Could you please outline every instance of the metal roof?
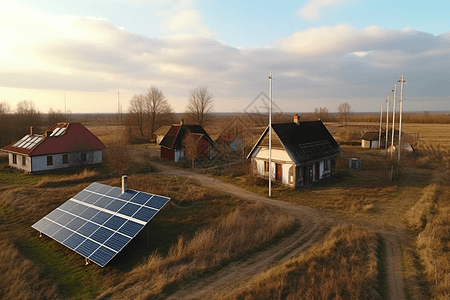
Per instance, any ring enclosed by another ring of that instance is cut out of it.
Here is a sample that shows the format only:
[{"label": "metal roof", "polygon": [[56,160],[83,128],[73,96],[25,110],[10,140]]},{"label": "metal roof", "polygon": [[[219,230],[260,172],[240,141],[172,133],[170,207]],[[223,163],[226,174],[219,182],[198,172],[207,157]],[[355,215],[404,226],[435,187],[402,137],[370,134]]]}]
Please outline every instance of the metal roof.
[{"label": "metal roof", "polygon": [[18,141],[16,141],[2,148],[3,151],[17,153],[32,156],[85,151],[102,150],[106,148],[102,142],[84,126],[80,123],[58,123],[47,129],[45,135],[27,135]]},{"label": "metal roof", "polygon": [[[325,159],[332,158],[344,153],[338,144],[326,128],[321,121],[313,121],[309,122],[300,122],[298,125],[292,122],[286,123],[272,124],[273,130],[277,138],[294,163],[298,166]],[[247,157],[249,158],[256,149],[261,143],[268,132],[268,126]]]},{"label": "metal roof", "polygon": [[178,150],[182,148],[182,142],[185,135],[189,132],[196,134],[201,134],[207,139],[209,143],[214,145],[214,142],[206,132],[201,125],[189,125],[174,124],[169,130],[159,145],[168,148],[172,150]]}]

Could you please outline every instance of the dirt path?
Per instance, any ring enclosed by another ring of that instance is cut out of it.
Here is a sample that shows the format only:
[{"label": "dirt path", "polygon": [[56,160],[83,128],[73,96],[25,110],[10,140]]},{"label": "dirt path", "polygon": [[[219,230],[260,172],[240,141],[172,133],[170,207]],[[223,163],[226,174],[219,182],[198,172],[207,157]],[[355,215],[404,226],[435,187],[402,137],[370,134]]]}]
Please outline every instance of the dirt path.
[{"label": "dirt path", "polygon": [[405,299],[404,287],[403,276],[401,266],[401,253],[398,239],[394,235],[382,234],[386,247],[386,251],[387,277],[389,289],[389,296],[391,300],[398,299]]},{"label": "dirt path", "polygon": [[[178,291],[168,297],[168,299],[211,299],[216,296],[226,294],[245,283],[250,281],[252,277],[265,271],[277,264],[284,262],[308,248],[320,239],[327,231],[331,225],[342,222],[332,216],[317,209],[259,196],[233,185],[225,183],[216,178],[194,172],[166,166],[161,164],[156,165],[163,175],[186,177],[196,180],[205,186],[213,188],[249,201],[260,201],[265,204],[275,206],[289,213],[300,221],[300,228],[295,233],[266,249],[253,255],[245,261],[236,261],[203,279],[180,287]],[[391,232],[383,229],[381,234],[385,242],[386,248],[387,280],[389,288],[389,300],[405,300],[403,278],[401,268],[401,256],[399,244],[397,237],[398,233]]]}]

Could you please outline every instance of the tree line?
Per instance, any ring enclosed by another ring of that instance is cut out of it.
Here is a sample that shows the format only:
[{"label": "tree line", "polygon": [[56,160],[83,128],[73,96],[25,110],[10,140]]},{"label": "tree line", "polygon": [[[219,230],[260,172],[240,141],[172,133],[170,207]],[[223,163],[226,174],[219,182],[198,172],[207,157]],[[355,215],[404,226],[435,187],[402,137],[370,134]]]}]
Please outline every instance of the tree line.
[{"label": "tree line", "polygon": [[33,126],[36,132],[41,130],[44,127],[55,124],[55,123],[65,121],[66,117],[60,110],[56,111],[51,108],[46,115],[41,114],[32,100],[23,100],[19,102],[13,110],[7,101],[0,102],[0,147],[5,146],[14,141],[22,137],[29,132],[31,126]]}]

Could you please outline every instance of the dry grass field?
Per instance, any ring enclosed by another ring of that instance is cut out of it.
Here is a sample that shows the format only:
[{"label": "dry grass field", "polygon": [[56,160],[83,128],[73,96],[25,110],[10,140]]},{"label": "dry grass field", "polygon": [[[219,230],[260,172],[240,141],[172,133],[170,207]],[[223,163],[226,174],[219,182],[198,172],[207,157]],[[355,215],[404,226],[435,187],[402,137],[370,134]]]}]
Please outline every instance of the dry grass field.
[{"label": "dry grass field", "polygon": [[449,250],[450,232],[450,188],[448,184],[450,179],[450,175],[447,173],[435,179],[434,182],[425,188],[421,197],[416,203],[404,216],[405,223],[418,232],[415,242],[417,251],[423,265],[425,274],[432,288],[435,299],[450,299],[450,254]]},{"label": "dry grass field", "polygon": [[324,240],[295,258],[262,274],[236,292],[223,298],[231,300],[274,299],[293,299],[383,299],[377,294],[378,281],[378,266],[379,262],[377,257],[378,243],[378,238],[375,233],[369,230],[350,225],[341,225],[333,228]]},{"label": "dry grass field", "polygon": [[405,129],[402,129],[403,132],[418,134],[419,140],[431,144],[436,145],[440,145],[444,147],[450,147],[450,124],[422,124],[406,123],[401,126]]}]

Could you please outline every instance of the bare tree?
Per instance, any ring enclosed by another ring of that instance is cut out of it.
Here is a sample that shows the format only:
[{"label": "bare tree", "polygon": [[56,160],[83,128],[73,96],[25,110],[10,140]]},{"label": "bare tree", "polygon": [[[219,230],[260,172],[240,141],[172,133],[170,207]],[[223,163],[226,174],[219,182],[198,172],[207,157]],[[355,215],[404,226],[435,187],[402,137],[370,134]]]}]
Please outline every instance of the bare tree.
[{"label": "bare tree", "polygon": [[191,165],[193,171],[194,169],[194,162],[198,155],[197,146],[199,137],[196,135],[190,132],[188,132],[185,136],[185,137],[182,143],[185,156],[189,158],[191,161]]},{"label": "bare tree", "polygon": [[319,108],[315,108],[315,115],[319,117],[319,119],[323,121],[327,121],[328,119],[329,113],[327,108],[325,107],[321,107]]},{"label": "bare tree", "polygon": [[8,102],[4,101],[5,102],[0,102],[0,145],[3,145],[2,146],[11,142],[13,135],[14,137],[12,130],[14,126],[15,125],[11,122],[13,118],[12,118],[10,106]]},{"label": "bare tree", "polygon": [[189,102],[187,110],[189,115],[199,124],[203,127],[208,124],[211,119],[211,114],[213,107],[213,98],[212,94],[208,92],[207,87],[199,87],[191,90],[190,95],[188,100]]},{"label": "bare tree", "polygon": [[17,118],[18,124],[22,131],[23,130],[27,130],[30,125],[38,125],[38,124],[40,120],[40,114],[38,110],[37,110],[33,101],[29,100],[22,100],[17,104],[16,111]]},{"label": "bare tree", "polygon": [[5,101],[0,103],[0,116],[2,116],[11,112],[11,110],[10,106],[8,102]]},{"label": "bare tree", "polygon": [[117,175],[122,176],[125,172],[129,166],[129,157],[130,155],[124,138],[119,138],[110,144],[109,144],[106,150],[106,163],[113,171],[117,172]]},{"label": "bare tree", "polygon": [[351,113],[351,105],[346,102],[342,103],[338,106],[338,112],[340,117],[346,122],[350,113]]},{"label": "bare tree", "polygon": [[144,137],[144,125],[146,117],[147,112],[146,111],[146,102],[143,95],[141,94],[136,94],[130,99],[129,112],[130,116],[137,124],[142,137]]},{"label": "bare tree", "polygon": [[150,138],[151,139],[153,138],[153,134],[157,128],[163,124],[165,119],[167,119],[172,113],[172,109],[168,101],[162,93],[157,87],[152,86],[144,97],[145,101],[147,116],[149,122]]},{"label": "bare tree", "polygon": [[48,112],[47,118],[47,122],[51,125],[56,124],[56,123],[65,121],[65,117],[62,111],[60,110],[56,111],[52,109],[54,108],[50,108]]}]

